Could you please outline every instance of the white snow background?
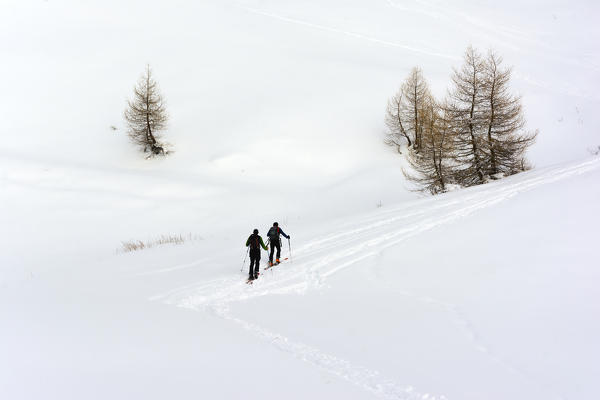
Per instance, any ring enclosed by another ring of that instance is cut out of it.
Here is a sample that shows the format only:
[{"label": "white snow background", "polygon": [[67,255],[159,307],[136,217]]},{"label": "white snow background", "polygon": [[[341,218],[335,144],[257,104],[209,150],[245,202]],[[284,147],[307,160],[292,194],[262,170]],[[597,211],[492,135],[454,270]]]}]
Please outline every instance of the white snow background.
[{"label": "white snow background", "polygon": [[[600,145],[600,51],[599,3],[591,1],[512,1],[340,0],[140,1],[0,1],[0,387],[1,399],[117,399],[280,398],[495,399],[599,399],[600,276],[598,251],[600,159],[589,155],[588,149]],[[513,69],[513,89],[522,96],[529,128],[541,130],[529,156],[536,169],[495,183],[433,197],[417,195],[401,174],[402,158],[383,143],[385,106],[413,66],[420,66],[436,95],[442,98],[467,46],[471,44],[483,51],[493,47]],[[134,84],[149,62],[169,108],[170,122],[165,137],[176,153],[148,161],[128,142],[122,114]],[[246,285],[245,240],[255,227],[263,234],[275,220],[291,235],[291,259],[263,274],[253,285]],[[118,252],[122,241],[154,239],[166,234],[192,235],[193,240],[129,253]]]}]

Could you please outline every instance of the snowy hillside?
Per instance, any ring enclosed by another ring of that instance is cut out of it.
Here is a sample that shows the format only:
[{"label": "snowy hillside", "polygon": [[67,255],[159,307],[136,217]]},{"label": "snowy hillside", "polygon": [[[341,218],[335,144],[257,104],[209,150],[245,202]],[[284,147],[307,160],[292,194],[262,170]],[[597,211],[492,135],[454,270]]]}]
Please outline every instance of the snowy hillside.
[{"label": "snowy hillside", "polygon": [[88,259],[85,263],[66,265],[59,273],[32,275],[17,285],[5,285],[0,293],[3,317],[8,329],[2,330],[3,362],[2,389],[11,398],[196,398],[207,394],[214,397],[319,398],[480,399],[595,399],[599,394],[594,380],[598,373],[599,300],[595,226],[600,223],[596,205],[600,197],[600,159],[541,169],[492,184],[331,221],[325,229],[297,228],[294,232],[292,259],[264,273],[254,285],[246,285],[240,268],[244,253],[230,231],[198,243]]},{"label": "snowy hillside", "polygon": [[[386,0],[144,2],[11,1],[0,1],[0,113],[2,122],[0,148],[0,342],[0,399],[320,398],[463,399],[597,399],[600,391],[595,385],[600,345],[597,243],[600,160],[587,152],[600,144],[600,107],[599,5],[590,1],[527,2]],[[496,49],[513,68],[514,90],[522,95],[529,128],[541,131],[529,154],[535,170],[483,186],[430,198],[413,193],[401,173],[402,157],[383,143],[385,105],[413,66],[420,66],[436,95],[443,95],[467,45]],[[167,157],[147,161],[127,140],[122,114],[134,84],[149,62],[166,100],[171,122],[165,136],[176,151]],[[275,220],[293,237],[282,253],[289,259],[246,286],[245,241],[254,227],[263,235]],[[122,253],[122,242],[182,234],[187,243]]]}]

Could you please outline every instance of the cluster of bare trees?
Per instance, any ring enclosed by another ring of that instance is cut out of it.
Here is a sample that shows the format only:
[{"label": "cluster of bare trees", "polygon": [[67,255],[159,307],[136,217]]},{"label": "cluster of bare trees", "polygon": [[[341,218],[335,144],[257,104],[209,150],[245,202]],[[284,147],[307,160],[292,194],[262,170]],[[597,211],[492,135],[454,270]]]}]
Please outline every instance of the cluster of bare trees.
[{"label": "cluster of bare trees", "polygon": [[525,150],[534,142],[537,132],[528,132],[523,129],[525,125],[520,97],[509,93],[511,69],[502,67],[502,58],[490,50],[485,58],[470,46],[465,53],[463,66],[453,71],[451,88],[443,102],[434,98],[420,68],[414,68],[396,95],[389,100],[386,115],[386,124],[389,129],[385,143],[397,147],[398,151],[406,144],[408,151],[408,162],[413,170],[405,173],[406,177],[417,183],[420,189],[434,194],[445,192],[450,185],[470,186],[484,183],[489,180],[516,173],[530,168],[525,158]]},{"label": "cluster of bare trees", "polygon": [[161,133],[166,127],[168,117],[163,99],[158,89],[157,83],[152,77],[152,72],[148,64],[144,75],[139,80],[134,88],[134,99],[128,101],[128,105],[124,113],[124,117],[128,127],[128,134],[132,142],[142,148],[144,152],[150,152],[149,157],[160,154],[165,154],[165,144],[161,140]]}]

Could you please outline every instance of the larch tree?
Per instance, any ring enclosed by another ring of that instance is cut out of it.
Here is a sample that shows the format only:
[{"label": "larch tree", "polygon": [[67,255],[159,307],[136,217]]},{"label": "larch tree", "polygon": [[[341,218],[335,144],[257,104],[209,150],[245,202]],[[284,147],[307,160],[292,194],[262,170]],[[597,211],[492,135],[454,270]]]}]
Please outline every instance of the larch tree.
[{"label": "larch tree", "polygon": [[133,100],[128,100],[128,105],[124,113],[124,117],[128,127],[128,135],[133,143],[140,146],[146,152],[151,152],[150,156],[158,154],[165,154],[164,145],[161,141],[161,131],[165,130],[168,117],[164,101],[158,89],[157,83],[152,77],[152,72],[148,64],[144,75],[138,81],[134,89],[134,95]]},{"label": "larch tree", "polygon": [[426,109],[426,104],[429,100],[431,96],[428,84],[424,78],[420,68],[414,67],[402,88],[403,96],[405,100],[404,115],[406,119],[408,132],[412,132],[414,139],[414,149],[419,152],[422,144],[422,139],[424,119],[420,112]]},{"label": "larch tree", "polygon": [[511,68],[502,68],[502,58],[490,50],[484,64],[484,81],[483,90],[485,117],[485,142],[484,146],[486,171],[487,175],[494,177],[500,175],[511,175],[528,168],[524,154],[526,150],[535,140],[537,132],[524,132],[525,121],[520,97],[512,95],[509,90],[509,85],[511,74]]},{"label": "larch tree", "polygon": [[388,105],[386,115],[386,124],[388,127],[388,135],[385,142],[390,145],[395,145],[399,149],[403,141],[406,140],[408,147],[413,147],[414,151],[419,151],[422,143],[423,123],[423,119],[421,114],[425,104],[431,96],[428,84],[424,78],[422,72],[419,68],[414,67],[396,95],[388,101]]},{"label": "larch tree", "polygon": [[406,157],[410,169],[403,169],[404,175],[418,186],[418,190],[435,194],[447,191],[449,185],[472,186],[531,168],[525,157],[526,150],[536,140],[537,132],[525,131],[525,121],[520,97],[512,94],[509,88],[511,69],[502,67],[502,58],[490,51],[485,59],[472,46],[465,51],[463,66],[453,71],[450,89],[444,101],[440,103],[435,100],[419,67],[413,69],[395,96],[388,101],[385,121],[388,128],[386,143],[397,147],[398,152],[406,142],[408,149]]},{"label": "larch tree", "polygon": [[398,152],[401,153],[401,147],[404,143],[405,139],[409,149],[412,145],[411,138],[405,129],[402,121],[403,115],[402,117],[403,100],[402,93],[400,90],[396,95],[391,98],[388,102],[385,119],[386,126],[388,127],[388,131],[385,143],[391,146],[395,146]]},{"label": "larch tree", "polygon": [[447,114],[447,107],[438,105],[433,97],[429,96],[421,110],[423,125],[421,148],[418,152],[410,151],[407,157],[408,164],[413,168],[411,172],[403,171],[406,178],[418,184],[420,191],[427,191],[432,194],[446,192],[448,183],[453,183],[453,166],[452,159],[453,143],[452,132]]},{"label": "larch tree", "polygon": [[455,159],[459,166],[456,174],[461,185],[468,186],[485,183],[485,157],[483,153],[485,120],[486,115],[485,111],[483,87],[485,80],[484,71],[485,67],[481,55],[470,46],[464,54],[464,63],[460,70],[455,69],[452,78],[453,87],[448,96],[448,114],[451,119],[451,126],[455,133]]}]

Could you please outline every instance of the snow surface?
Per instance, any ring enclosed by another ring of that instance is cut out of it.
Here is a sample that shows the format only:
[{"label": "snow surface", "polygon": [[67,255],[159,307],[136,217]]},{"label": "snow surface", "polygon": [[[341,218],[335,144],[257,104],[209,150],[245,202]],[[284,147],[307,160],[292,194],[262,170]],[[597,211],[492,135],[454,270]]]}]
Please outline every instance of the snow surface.
[{"label": "snow surface", "polygon": [[[587,149],[600,144],[600,99],[598,2],[538,2],[354,0],[153,2],[131,1],[75,2],[50,0],[41,2],[4,1],[0,2],[0,107],[2,118],[0,164],[0,399],[316,398],[467,399],[597,399],[600,349],[598,241],[600,158],[588,158]],[[442,96],[467,45],[495,48],[514,69],[514,89],[522,95],[529,127],[541,129],[530,156],[537,169],[483,186],[426,199],[412,192],[401,174],[402,158],[382,144],[384,106],[414,65],[422,67],[436,94]],[[177,152],[148,162],[128,144],[122,119],[125,102],[145,64],[150,62],[172,115],[167,136]],[[263,233],[276,219],[292,237],[291,259],[267,272],[252,286],[244,284],[244,240],[255,226]],[[152,240],[164,234],[191,234],[196,240],[129,253],[117,252],[124,240]]]}]

